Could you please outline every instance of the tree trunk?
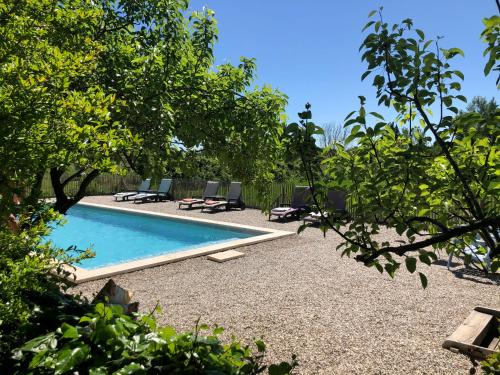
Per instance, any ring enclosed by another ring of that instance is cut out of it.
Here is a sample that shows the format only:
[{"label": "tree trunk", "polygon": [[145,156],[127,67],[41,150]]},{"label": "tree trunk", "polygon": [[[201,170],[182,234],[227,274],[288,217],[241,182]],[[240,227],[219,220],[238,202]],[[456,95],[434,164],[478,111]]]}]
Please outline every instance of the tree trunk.
[{"label": "tree trunk", "polygon": [[57,168],[51,168],[50,173],[52,186],[55,194],[56,201],[54,205],[54,209],[64,215],[68,210],[70,208],[81,200],[85,196],[87,188],[92,181],[98,176],[100,172],[94,169],[88,174],[86,176],[80,184],[79,190],[77,192],[73,197],[68,197],[64,191],[65,185],[73,179],[79,176],[79,172],[62,181],[61,180],[64,170]]}]

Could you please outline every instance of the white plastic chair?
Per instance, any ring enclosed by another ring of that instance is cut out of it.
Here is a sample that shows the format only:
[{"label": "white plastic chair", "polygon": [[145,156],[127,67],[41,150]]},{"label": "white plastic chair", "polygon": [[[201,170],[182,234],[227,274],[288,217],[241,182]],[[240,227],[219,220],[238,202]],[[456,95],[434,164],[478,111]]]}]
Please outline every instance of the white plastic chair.
[{"label": "white plastic chair", "polygon": [[[489,271],[491,268],[491,259],[488,253],[484,254],[479,253],[480,247],[485,247],[485,241],[478,236],[477,235],[475,241],[471,244],[465,249],[463,251],[464,254],[471,256],[471,261],[479,263],[484,264]],[[449,255],[447,266],[448,270],[450,269],[453,257],[455,253],[453,250]]]}]

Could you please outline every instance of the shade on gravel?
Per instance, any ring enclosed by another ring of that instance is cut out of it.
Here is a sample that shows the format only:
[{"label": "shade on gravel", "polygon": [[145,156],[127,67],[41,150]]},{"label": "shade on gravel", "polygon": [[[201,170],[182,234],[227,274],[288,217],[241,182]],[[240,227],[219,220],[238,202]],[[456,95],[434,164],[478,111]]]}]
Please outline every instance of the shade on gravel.
[{"label": "shade on gravel", "polygon": [[[226,333],[250,344],[253,338],[263,337],[267,345],[269,362],[289,360],[293,352],[298,355],[298,374],[467,374],[470,366],[467,358],[440,348],[442,343],[468,315],[474,306],[480,305],[500,308],[500,276],[486,277],[464,269],[460,263],[451,272],[446,269],[444,260],[431,267],[419,266],[429,279],[429,286],[424,291],[416,274],[400,271],[394,280],[348,258],[342,258],[335,249],[340,239],[330,231],[324,239],[318,229],[310,228],[299,235],[239,248],[246,256],[223,263],[212,262],[202,257],[112,277],[118,284],[134,292],[134,299],[140,302],[141,312],[150,312],[158,303],[162,308],[158,321],[180,330],[191,330],[199,316],[202,323],[222,325]],[[134,205],[128,202],[114,202],[112,196],[86,197],[86,202],[203,218],[285,230],[297,231],[298,222],[272,223],[258,210],[222,212],[214,214],[179,210],[174,202]],[[90,296],[98,291],[108,279],[79,284],[73,291]],[[388,230],[381,235],[388,240],[397,238]]]}]

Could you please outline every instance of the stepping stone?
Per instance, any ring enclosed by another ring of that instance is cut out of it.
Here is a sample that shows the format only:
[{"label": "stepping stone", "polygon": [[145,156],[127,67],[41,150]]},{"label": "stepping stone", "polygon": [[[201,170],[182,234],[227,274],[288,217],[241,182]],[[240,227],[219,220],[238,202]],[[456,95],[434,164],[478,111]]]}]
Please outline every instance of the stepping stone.
[{"label": "stepping stone", "polygon": [[207,258],[210,260],[215,261],[221,263],[230,260],[242,257],[246,254],[233,250],[229,250],[227,251],[221,252],[210,255]]}]

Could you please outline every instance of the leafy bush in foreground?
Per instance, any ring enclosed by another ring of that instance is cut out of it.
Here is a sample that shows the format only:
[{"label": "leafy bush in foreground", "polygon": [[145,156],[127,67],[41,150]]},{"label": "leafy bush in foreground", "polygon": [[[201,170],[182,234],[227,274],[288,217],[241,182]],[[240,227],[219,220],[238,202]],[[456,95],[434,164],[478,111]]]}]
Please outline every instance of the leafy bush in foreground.
[{"label": "leafy bush in foreground", "polygon": [[[253,355],[250,348],[234,341],[227,345],[222,345],[217,337],[224,331],[219,327],[214,329],[210,335],[204,336],[199,333],[208,326],[197,326],[194,332],[178,333],[171,327],[158,327],[154,318],[150,315],[141,316],[136,319],[124,314],[121,306],[107,306],[98,303],[93,311],[83,316],[76,325],[64,323],[56,330],[30,341],[14,354],[19,363],[15,373],[62,374],[75,372],[94,374],[168,374],[172,373],[195,374],[256,374],[264,372],[267,367],[261,363],[266,349],[263,341],[255,341],[259,354]],[[269,366],[269,375],[289,374],[296,365],[294,357],[291,363],[284,363]]]},{"label": "leafy bush in foreground", "polygon": [[481,370],[482,368],[484,374],[488,375],[493,374],[500,374],[500,351],[496,353],[495,353],[488,357],[485,361],[481,362]]},{"label": "leafy bush in foreground", "polygon": [[62,277],[68,272],[63,270],[63,264],[78,260],[70,257],[62,250],[53,248],[50,244],[44,242],[42,238],[50,232],[47,223],[60,217],[52,211],[42,206],[25,213],[18,215],[17,229],[14,230],[6,226],[0,226],[0,373],[10,367],[10,354],[11,350],[25,341],[54,329],[72,315],[81,316],[85,311],[85,304],[71,296],[64,294],[67,281]]}]

